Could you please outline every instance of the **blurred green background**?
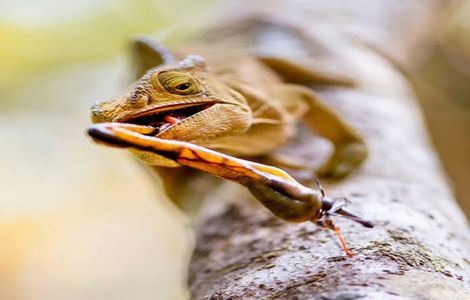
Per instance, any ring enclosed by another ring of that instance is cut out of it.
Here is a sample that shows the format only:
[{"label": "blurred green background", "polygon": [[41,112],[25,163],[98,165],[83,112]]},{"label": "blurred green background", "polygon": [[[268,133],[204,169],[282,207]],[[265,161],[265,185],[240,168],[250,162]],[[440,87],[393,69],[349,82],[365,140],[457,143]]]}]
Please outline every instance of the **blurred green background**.
[{"label": "blurred green background", "polygon": [[[185,299],[184,276],[191,238],[183,217],[166,201],[152,178],[124,152],[94,145],[83,133],[89,122],[89,106],[92,101],[119,94],[128,83],[127,45],[129,39],[137,34],[160,32],[161,37],[169,36],[174,42],[187,36],[205,15],[212,0],[197,1],[183,0],[163,1],[151,0],[83,0],[72,2],[56,0],[0,0],[0,136],[2,143],[0,153],[0,299]],[[439,34],[439,42],[412,75],[432,136],[464,208],[470,212],[470,51],[470,1],[466,1],[451,17],[447,25]]]},{"label": "blurred green background", "polygon": [[154,181],[127,153],[97,146],[84,134],[89,122],[89,107],[92,101],[118,95],[128,84],[128,40],[137,34],[152,33],[171,34],[173,40],[183,37],[204,13],[209,1],[174,1],[84,0],[77,1],[43,0],[2,1],[0,5],[0,135],[2,145],[0,151],[0,299],[184,299],[185,266],[189,255],[190,232],[185,226],[185,220],[164,198]]}]

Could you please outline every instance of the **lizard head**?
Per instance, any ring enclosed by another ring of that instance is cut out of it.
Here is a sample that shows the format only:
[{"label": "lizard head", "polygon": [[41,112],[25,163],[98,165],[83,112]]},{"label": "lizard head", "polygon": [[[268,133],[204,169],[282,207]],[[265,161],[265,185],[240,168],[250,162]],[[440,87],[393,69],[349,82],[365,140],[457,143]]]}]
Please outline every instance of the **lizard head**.
[{"label": "lizard head", "polygon": [[[110,122],[117,122],[151,126],[155,129],[152,135],[164,139],[185,141],[201,145],[220,137],[240,134],[249,128],[251,121],[251,111],[244,97],[238,92],[219,80],[207,67],[203,58],[199,56],[188,56],[178,62],[160,65],[149,70],[122,96],[113,98],[109,100],[95,102],[92,106],[92,119],[93,123]],[[160,164],[154,154],[144,153],[138,153],[139,158],[150,164]]]}]

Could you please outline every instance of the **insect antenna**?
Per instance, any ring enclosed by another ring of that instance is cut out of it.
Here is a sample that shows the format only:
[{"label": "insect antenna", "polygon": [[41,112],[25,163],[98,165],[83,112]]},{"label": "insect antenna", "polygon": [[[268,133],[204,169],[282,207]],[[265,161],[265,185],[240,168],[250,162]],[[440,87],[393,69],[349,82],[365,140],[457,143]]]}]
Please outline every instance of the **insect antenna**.
[{"label": "insect antenna", "polygon": [[323,199],[326,195],[325,191],[318,178],[315,178],[315,182],[321,194],[321,195]]}]

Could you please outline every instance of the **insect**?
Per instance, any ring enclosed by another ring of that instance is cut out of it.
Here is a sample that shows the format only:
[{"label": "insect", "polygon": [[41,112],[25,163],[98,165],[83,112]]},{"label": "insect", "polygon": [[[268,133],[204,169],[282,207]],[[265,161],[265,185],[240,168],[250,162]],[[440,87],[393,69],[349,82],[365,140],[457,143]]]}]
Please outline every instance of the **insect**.
[{"label": "insect", "polygon": [[146,38],[133,44],[137,59],[137,80],[123,96],[95,103],[92,108],[92,119],[95,124],[88,129],[88,133],[95,141],[110,146],[130,149],[138,158],[158,171],[170,196],[184,183],[185,177],[178,178],[176,186],[171,179],[173,170],[180,168],[194,169],[242,184],[257,199],[275,215],[286,221],[295,222],[309,221],[336,232],[347,255],[351,254],[330,217],[336,215],[343,216],[370,228],[372,224],[344,210],[345,201],[333,201],[325,196],[322,188],[315,190],[302,185],[280,168],[262,163],[250,161],[248,157],[268,157],[278,165],[287,164],[281,160],[270,157],[272,152],[287,142],[296,132],[296,124],[301,120],[315,131],[332,142],[334,149],[332,156],[319,170],[318,174],[327,177],[344,177],[360,165],[366,157],[365,143],[359,134],[317,98],[313,92],[298,82],[297,78],[310,78],[315,81],[338,83],[342,79],[313,73],[289,60],[275,57],[260,57],[245,53],[226,54],[221,58],[214,54],[208,61],[199,55],[186,55],[179,59],[170,51]]},{"label": "insect", "polygon": [[308,188],[299,183],[281,169],[237,158],[186,142],[170,140],[165,140],[151,136],[155,131],[154,127],[121,123],[102,123],[91,126],[88,130],[88,134],[98,142],[115,147],[129,148],[157,154],[174,161],[182,165],[197,169],[238,183],[244,186],[266,207],[274,214],[282,219],[292,222],[299,222],[310,221],[322,227],[333,230],[337,234],[343,248],[348,256],[353,256],[340,234],[338,227],[334,225],[330,217],[336,215],[345,217],[357,222],[368,228],[373,228],[372,224],[341,208],[347,203],[345,201],[337,202],[327,198],[321,186],[318,182],[319,191]]}]

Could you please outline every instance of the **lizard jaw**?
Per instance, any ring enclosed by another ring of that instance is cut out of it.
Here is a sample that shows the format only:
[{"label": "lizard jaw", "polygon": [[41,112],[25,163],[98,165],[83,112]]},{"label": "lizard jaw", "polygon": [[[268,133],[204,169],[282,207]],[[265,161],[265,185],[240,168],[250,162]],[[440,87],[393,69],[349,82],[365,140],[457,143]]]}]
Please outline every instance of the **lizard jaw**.
[{"label": "lizard jaw", "polygon": [[174,103],[164,106],[160,106],[152,108],[132,114],[126,116],[118,119],[116,122],[150,126],[155,128],[156,135],[179,123],[181,121],[191,117],[211,107],[218,103],[212,101],[210,102],[207,101],[203,102],[181,103]]}]

